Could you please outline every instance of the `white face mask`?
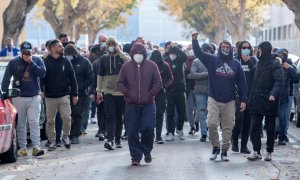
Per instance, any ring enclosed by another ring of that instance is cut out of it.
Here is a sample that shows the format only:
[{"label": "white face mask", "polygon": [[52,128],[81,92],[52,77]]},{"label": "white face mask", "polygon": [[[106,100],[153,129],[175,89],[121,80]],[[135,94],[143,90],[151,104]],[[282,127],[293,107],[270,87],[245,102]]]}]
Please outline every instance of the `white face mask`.
[{"label": "white face mask", "polygon": [[110,51],[108,52],[114,53],[115,51],[115,47],[113,46],[109,46],[108,50]]},{"label": "white face mask", "polygon": [[140,64],[144,59],[144,55],[140,54],[135,54],[133,57],[134,61],[138,64]]},{"label": "white face mask", "polygon": [[194,51],[192,49],[188,51],[188,55],[190,56],[194,56]]},{"label": "white face mask", "polygon": [[173,61],[178,57],[174,54],[170,54],[169,56],[172,61]]},{"label": "white face mask", "polygon": [[70,61],[72,61],[74,59],[73,56],[69,55],[68,56],[64,56]]}]

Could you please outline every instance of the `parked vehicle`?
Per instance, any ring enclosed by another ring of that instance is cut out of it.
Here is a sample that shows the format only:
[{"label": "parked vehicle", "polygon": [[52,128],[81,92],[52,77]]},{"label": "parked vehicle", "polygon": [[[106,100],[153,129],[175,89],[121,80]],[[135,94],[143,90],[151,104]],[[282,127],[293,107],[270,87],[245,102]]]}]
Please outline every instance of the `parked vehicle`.
[{"label": "parked vehicle", "polygon": [[[4,93],[0,92],[0,162],[3,163],[9,163],[16,162],[17,158],[17,148],[16,131],[15,127],[17,122],[17,112],[16,108],[12,105],[9,99],[3,99],[3,94]],[[8,98],[13,98],[19,96],[19,90],[17,89],[10,89],[8,93]]]}]

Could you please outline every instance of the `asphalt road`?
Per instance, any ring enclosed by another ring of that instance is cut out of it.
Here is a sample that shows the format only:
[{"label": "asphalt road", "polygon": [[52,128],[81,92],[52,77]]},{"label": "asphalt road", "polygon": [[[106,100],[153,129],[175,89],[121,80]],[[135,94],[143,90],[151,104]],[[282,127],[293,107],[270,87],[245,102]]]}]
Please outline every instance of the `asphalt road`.
[{"label": "asphalt road", "polygon": [[[284,179],[293,180],[300,179],[300,150],[299,141],[295,140],[291,137],[291,142],[286,146],[275,147],[275,151],[272,162],[259,161],[255,162],[250,162],[246,159],[247,155],[236,153],[229,151],[228,155],[231,161],[227,162],[220,162],[220,155],[216,161],[210,161],[209,156],[211,152],[211,147],[210,142],[199,142],[200,134],[192,136],[188,135],[188,125],[185,125],[186,140],[178,140],[178,136],[174,142],[167,142],[162,145],[154,145],[154,149],[152,155],[154,161],[150,164],[146,164],[142,161],[141,167],[132,167],[128,148],[126,140],[122,142],[125,147],[112,151],[108,151],[103,148],[104,142],[100,142],[94,136],[97,129],[97,125],[89,125],[88,134],[81,137],[81,144],[77,145],[73,145],[71,149],[67,150],[63,147],[59,148],[53,152],[46,152],[44,156],[37,158],[30,155],[26,157],[21,157],[15,164],[0,164],[0,180],[21,179],[63,179],[78,180],[82,179],[93,180],[105,179],[116,180],[138,180],[142,179],[165,180],[179,180],[183,179],[192,180],[256,180]],[[249,142],[249,148],[251,148],[251,142]],[[45,141],[41,142],[44,146]],[[263,144],[265,147],[265,138]]]}]

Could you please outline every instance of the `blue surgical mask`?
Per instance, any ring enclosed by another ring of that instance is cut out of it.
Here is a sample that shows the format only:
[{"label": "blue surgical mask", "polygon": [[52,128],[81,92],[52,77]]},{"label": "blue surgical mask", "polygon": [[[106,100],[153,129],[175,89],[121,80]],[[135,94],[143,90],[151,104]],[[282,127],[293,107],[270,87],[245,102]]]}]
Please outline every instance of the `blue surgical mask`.
[{"label": "blue surgical mask", "polygon": [[228,56],[230,52],[230,48],[221,48],[221,53],[226,56]]},{"label": "blue surgical mask", "polygon": [[246,56],[250,55],[250,50],[248,49],[242,49],[241,52],[241,54]]}]

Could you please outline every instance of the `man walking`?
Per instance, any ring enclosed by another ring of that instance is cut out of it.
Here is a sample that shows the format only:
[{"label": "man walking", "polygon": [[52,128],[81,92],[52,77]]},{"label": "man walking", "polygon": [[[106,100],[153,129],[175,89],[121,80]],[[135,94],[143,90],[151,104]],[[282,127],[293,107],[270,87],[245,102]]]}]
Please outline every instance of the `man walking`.
[{"label": "man walking", "polygon": [[58,40],[52,40],[49,44],[50,53],[44,60],[47,71],[46,75],[42,82],[43,82],[42,87],[44,91],[45,100],[46,104],[47,120],[47,132],[50,144],[47,151],[54,151],[56,148],[55,142],[56,138],[55,125],[55,118],[58,110],[60,114],[63,121],[63,137],[62,139],[64,143],[66,148],[70,148],[70,143],[69,138],[71,127],[71,112],[70,97],[73,105],[77,105],[78,97],[77,85],[73,67],[71,63],[68,59],[63,56],[64,49],[62,43]]},{"label": "man walking", "polygon": [[[132,160],[132,165],[137,166],[139,165],[144,153],[146,163],[151,163],[152,159],[151,154],[153,147],[156,108],[154,101],[155,97],[162,88],[163,86],[158,68],[154,62],[146,60],[147,55],[145,46],[140,43],[135,43],[130,53],[131,57],[133,60],[126,63],[122,66],[118,79],[118,89],[124,94],[126,103],[125,111],[125,115],[127,127],[128,140],[129,148]],[[141,139],[140,141],[139,134],[141,132]]]},{"label": "man walking", "polygon": [[[221,157],[222,161],[229,161],[227,154],[228,148],[229,150],[233,126],[234,126],[235,112],[235,94],[238,93],[241,101],[240,110],[244,111],[246,107],[247,93],[247,86],[244,73],[242,69],[241,65],[237,60],[233,58],[233,52],[231,44],[227,41],[224,41],[220,43],[218,55],[214,55],[207,53],[203,52],[200,47],[197,39],[198,37],[198,33],[192,33],[192,43],[194,52],[196,56],[206,67],[208,71],[209,81],[208,115],[208,124],[209,134],[213,150],[209,160],[215,160],[222,149]],[[218,131],[218,127],[221,122],[222,128],[222,147],[220,147],[220,143]]]},{"label": "man walking", "polygon": [[18,156],[27,156],[27,151],[26,147],[27,143],[26,136],[27,138],[27,120],[30,128],[30,137],[32,141],[33,148],[32,155],[35,156],[39,156],[44,154],[44,151],[40,147],[40,133],[39,120],[41,108],[41,101],[40,78],[44,77],[46,73],[46,69],[44,63],[41,58],[32,56],[32,47],[31,43],[25,41],[21,45],[21,56],[13,59],[9,62],[4,75],[1,88],[3,92],[7,93],[11,78],[13,76],[13,87],[20,89],[20,96],[13,99],[12,102],[16,108],[18,112],[17,134],[18,134],[17,138],[20,149],[18,152]]}]

